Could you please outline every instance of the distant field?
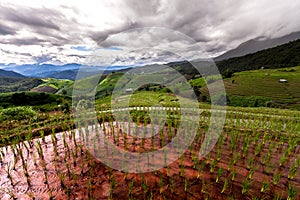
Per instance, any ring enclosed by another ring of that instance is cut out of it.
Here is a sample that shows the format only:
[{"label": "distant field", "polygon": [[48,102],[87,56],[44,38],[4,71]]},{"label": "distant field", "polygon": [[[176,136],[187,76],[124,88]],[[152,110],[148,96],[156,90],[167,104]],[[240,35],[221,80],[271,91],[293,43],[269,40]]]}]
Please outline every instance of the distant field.
[{"label": "distant field", "polygon": [[[245,101],[246,97],[250,102],[251,98],[254,102],[256,98],[261,101],[260,103],[261,105],[263,101],[265,105],[269,103],[270,107],[291,108],[296,109],[300,109],[300,104],[299,106],[300,98],[300,66],[295,67],[276,69],[266,69],[247,71],[236,73],[230,78],[224,80],[227,95],[228,95],[233,104],[234,102],[233,106],[241,106],[239,105],[234,105],[238,103],[238,101]],[[207,88],[203,87],[201,90],[203,94],[208,95]],[[289,82],[285,83],[279,82],[280,79],[285,79]]]}]

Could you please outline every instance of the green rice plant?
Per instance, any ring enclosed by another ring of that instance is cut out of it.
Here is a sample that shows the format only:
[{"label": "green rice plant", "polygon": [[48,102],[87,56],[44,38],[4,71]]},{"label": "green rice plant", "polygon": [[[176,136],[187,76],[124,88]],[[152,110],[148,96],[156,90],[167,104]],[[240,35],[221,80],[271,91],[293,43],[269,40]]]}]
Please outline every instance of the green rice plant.
[{"label": "green rice plant", "polygon": [[133,178],[129,183],[129,195],[132,200],[133,191],[134,181],[134,180]]},{"label": "green rice plant", "polygon": [[193,167],[195,169],[198,163],[198,155],[194,155],[193,157],[192,155]]},{"label": "green rice plant", "polygon": [[264,179],[262,183],[261,192],[261,193],[265,193],[270,187],[270,183],[268,182]]},{"label": "green rice plant", "polygon": [[280,166],[283,166],[287,159],[287,156],[288,152],[286,151],[285,150],[281,158],[280,159]]},{"label": "green rice plant", "polygon": [[246,179],[245,178],[242,182],[242,194],[246,194],[249,190],[252,184],[252,180]]},{"label": "green rice plant", "polygon": [[249,180],[253,180],[253,175],[255,171],[255,169],[251,169],[247,177]]},{"label": "green rice plant", "polygon": [[11,173],[11,162],[8,162],[7,164],[7,168],[5,170],[7,174],[7,178],[8,178],[11,184],[11,186],[15,187],[14,186],[13,179]]},{"label": "green rice plant", "polygon": [[[39,132],[43,142],[45,142],[45,135],[44,130],[40,130]],[[46,127],[45,125],[44,127]]]},{"label": "green rice plant", "polygon": [[231,157],[228,163],[227,171],[230,171],[233,165],[233,161],[232,157]]},{"label": "green rice plant", "polygon": [[[29,129],[29,133],[28,133],[25,135],[26,139],[26,140],[28,143],[31,149],[33,147],[32,142],[32,133]],[[31,129],[31,128],[30,127],[30,129]]]},{"label": "green rice plant", "polygon": [[256,146],[260,136],[260,132],[258,131],[257,131],[254,138],[254,146]]},{"label": "green rice plant", "polygon": [[36,148],[38,152],[38,154],[43,161],[44,161],[44,157],[43,150],[41,144],[39,140],[36,140]]},{"label": "green rice plant", "polygon": [[170,188],[172,195],[174,192],[174,188],[175,190],[174,185],[174,181],[172,177],[170,181],[168,182],[170,182],[169,186],[170,184]]},{"label": "green rice plant", "polygon": [[263,143],[258,143],[260,144],[256,145],[255,150],[255,156],[261,155],[260,154],[263,147]]},{"label": "green rice plant", "polygon": [[277,194],[274,196],[274,200],[282,200],[282,195]]},{"label": "green rice plant", "polygon": [[221,168],[219,168],[217,174],[216,183],[218,183],[219,182],[223,172],[223,169]]},{"label": "green rice plant", "polygon": [[226,190],[228,186],[229,181],[227,180],[229,179],[225,179],[223,187],[221,193],[224,193]]},{"label": "green rice plant", "polygon": [[236,153],[234,154],[233,165],[237,165],[236,164],[240,155],[239,153]]},{"label": "green rice plant", "polygon": [[248,160],[246,168],[249,170],[251,169],[253,162],[254,158],[253,160],[253,157],[250,157]]},{"label": "green rice plant", "polygon": [[298,190],[294,189],[294,187],[290,184],[288,187],[288,195],[287,200],[294,200],[294,197],[296,197],[297,191]]},{"label": "green rice plant", "polygon": [[93,198],[92,195],[92,182],[91,178],[89,178],[88,183],[88,199],[92,199]]},{"label": "green rice plant", "polygon": [[142,187],[146,194],[148,191],[148,185],[146,180],[145,182],[145,178],[144,173],[141,173],[141,177]]},{"label": "green rice plant", "polygon": [[110,199],[113,199],[113,193],[116,183],[116,181],[113,177],[110,182]]},{"label": "green rice plant", "polygon": [[189,179],[187,178],[185,178],[184,190],[187,191],[189,187]]},{"label": "green rice plant", "polygon": [[205,164],[204,161],[201,161],[200,166],[199,164],[198,169],[197,172],[198,170],[197,176],[197,178],[198,180],[201,174],[202,169],[203,170]]},{"label": "green rice plant", "polygon": [[288,178],[290,179],[293,179],[297,174],[298,170],[299,172],[299,167],[300,159],[298,158],[295,160],[295,164],[293,165],[292,163],[289,170]]},{"label": "green rice plant", "polygon": [[266,164],[265,171],[267,174],[271,173],[272,168],[271,164],[273,163],[269,162]]},{"label": "green rice plant", "polygon": [[217,162],[217,160],[213,160],[212,164],[211,162],[210,173],[213,173],[215,169]]},{"label": "green rice plant", "polygon": [[230,153],[233,154],[235,148],[236,142],[236,138],[233,131],[232,133],[231,131],[231,138],[230,149]]},{"label": "green rice plant", "polygon": [[184,157],[183,154],[180,158],[180,163],[179,161],[180,169],[180,176],[182,176],[183,178],[184,174],[184,170],[185,166],[183,164]]},{"label": "green rice plant", "polygon": [[59,178],[61,188],[65,188],[64,179],[65,179],[65,175],[61,172],[58,171],[57,174]]},{"label": "green rice plant", "polygon": [[277,185],[278,181],[279,182],[281,174],[280,175],[280,171],[279,173],[278,171],[274,173],[273,178],[273,184],[276,185]]},{"label": "green rice plant", "polygon": [[217,152],[217,161],[220,161],[222,152],[222,149],[220,147]]},{"label": "green rice plant", "polygon": [[232,173],[232,177],[231,180],[234,181],[237,173],[236,170],[237,169],[233,169]]}]

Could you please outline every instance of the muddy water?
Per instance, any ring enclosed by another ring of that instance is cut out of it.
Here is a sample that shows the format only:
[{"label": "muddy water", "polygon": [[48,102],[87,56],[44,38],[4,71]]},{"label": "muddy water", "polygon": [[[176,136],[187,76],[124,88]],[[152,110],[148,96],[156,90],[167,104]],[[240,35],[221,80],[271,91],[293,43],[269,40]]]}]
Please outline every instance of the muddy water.
[{"label": "muddy water", "polygon": [[[43,139],[33,139],[30,144],[26,142],[0,149],[1,158],[0,177],[0,199],[33,199],[51,199],[87,199],[91,197],[95,199],[107,199],[111,196],[115,199],[127,199],[131,197],[135,199],[146,199],[151,196],[156,199],[203,199],[209,196],[213,199],[226,199],[230,196],[234,196],[238,199],[250,199],[254,196],[272,200],[275,194],[282,194],[283,199],[287,197],[288,184],[292,184],[296,189],[300,187],[300,177],[299,172],[292,181],[287,178],[290,164],[294,162],[294,157],[288,160],[284,167],[279,167],[278,163],[283,151],[273,151],[271,158],[271,172],[266,173],[266,167],[260,163],[262,158],[268,151],[268,145],[264,146],[261,155],[254,159],[257,166],[252,187],[247,194],[242,194],[242,182],[249,173],[246,167],[248,158],[239,158],[237,163],[234,167],[237,171],[236,179],[231,182],[232,172],[227,170],[228,162],[232,156],[229,151],[231,142],[230,138],[223,142],[221,159],[218,163],[214,172],[210,172],[212,160],[218,155],[216,146],[207,158],[200,159],[195,168],[192,157],[196,155],[200,147],[196,141],[193,150],[186,150],[184,159],[173,162],[169,166],[158,171],[141,174],[133,173],[126,173],[108,168],[101,162],[101,158],[95,158],[87,152],[83,142],[86,137],[83,130],[78,131],[59,133],[55,135],[56,142],[52,142],[53,136],[47,136]],[[124,137],[124,133],[136,128],[142,131],[144,127],[133,124],[129,126],[125,123],[113,124],[113,130],[107,122],[103,133],[103,127],[89,127],[89,132],[100,131],[100,139],[107,138],[110,142],[115,144],[118,148],[133,152],[147,152],[161,148],[163,144],[160,138],[160,130],[156,127],[146,126],[146,133],[154,133],[152,141],[150,138],[151,134],[143,141],[141,137],[134,139],[129,134]],[[261,193],[260,190],[263,179],[271,181],[276,168],[281,171],[281,179],[276,186],[271,185],[266,193]],[[172,135],[168,134],[167,127],[164,127],[163,131],[166,146],[176,135],[176,130],[172,129]],[[215,183],[219,167],[223,169],[223,173],[219,183]],[[243,137],[237,142],[236,152],[241,151],[243,141]],[[230,180],[226,192],[221,193],[225,180]],[[26,178],[23,164],[26,164],[30,181]],[[253,156],[255,150],[251,147],[247,156]],[[293,156],[299,155],[299,146],[294,152]],[[40,156],[39,143],[43,154]],[[23,156],[23,162],[20,156],[21,151]],[[11,176],[12,182],[8,176],[8,171]],[[284,144],[283,150],[288,146]],[[158,160],[155,164],[162,162]],[[298,192],[296,198],[300,197]],[[17,156],[14,155],[13,150]]]},{"label": "muddy water", "polygon": [[[1,199],[8,199],[12,198],[23,199],[32,199],[33,196],[38,199],[48,199],[51,194],[54,196],[65,193],[61,187],[60,187],[58,175],[55,169],[55,164],[57,164],[57,170],[65,170],[64,167],[63,157],[65,156],[66,149],[63,143],[62,137],[65,136],[65,139],[71,151],[74,147],[71,133],[59,133],[54,136],[58,139],[56,144],[58,156],[56,163],[54,160],[54,146],[51,140],[51,136],[46,136],[45,140],[37,139],[32,140],[30,144],[26,141],[13,147],[11,146],[1,148],[2,155],[2,159],[0,171],[0,188],[1,186],[0,195]],[[42,159],[37,150],[38,142],[40,142],[40,146],[43,152],[44,159]],[[23,164],[27,165],[27,169],[29,176],[29,181],[27,181]],[[23,153],[24,164],[20,156],[20,151]],[[7,175],[11,173],[12,183]],[[45,174],[47,176],[48,182],[47,184],[46,182]],[[75,138],[78,140],[78,133]],[[13,150],[16,152],[14,156]]]}]

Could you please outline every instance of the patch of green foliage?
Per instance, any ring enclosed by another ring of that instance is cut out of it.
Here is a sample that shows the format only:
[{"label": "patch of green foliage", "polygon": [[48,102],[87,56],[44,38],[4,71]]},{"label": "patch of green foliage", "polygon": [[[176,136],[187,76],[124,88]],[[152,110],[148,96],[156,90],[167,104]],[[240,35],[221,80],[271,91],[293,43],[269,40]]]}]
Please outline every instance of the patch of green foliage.
[{"label": "patch of green foliage", "polygon": [[44,82],[40,79],[36,78],[22,78],[4,77],[0,77],[0,91],[1,93],[12,92],[24,91],[28,91],[34,88],[43,83]]},{"label": "patch of green foliage", "polygon": [[17,121],[24,120],[33,120],[37,119],[38,115],[38,111],[37,113],[32,107],[24,106],[19,106],[17,107],[12,107],[4,109],[3,108],[0,112],[0,122],[7,120],[19,120]]},{"label": "patch of green foliage", "polygon": [[267,106],[267,102],[270,102],[270,99],[265,97],[255,96],[243,97],[245,96],[239,96],[231,95],[233,96],[229,96],[229,104],[230,106],[241,107],[263,107]]},{"label": "patch of green foliage", "polygon": [[71,98],[66,96],[46,93],[28,92],[21,92],[19,93],[4,93],[0,94],[0,106],[4,108],[19,106],[31,106],[38,110],[47,112],[48,111],[59,110],[63,108],[65,109],[67,107],[71,104]]}]

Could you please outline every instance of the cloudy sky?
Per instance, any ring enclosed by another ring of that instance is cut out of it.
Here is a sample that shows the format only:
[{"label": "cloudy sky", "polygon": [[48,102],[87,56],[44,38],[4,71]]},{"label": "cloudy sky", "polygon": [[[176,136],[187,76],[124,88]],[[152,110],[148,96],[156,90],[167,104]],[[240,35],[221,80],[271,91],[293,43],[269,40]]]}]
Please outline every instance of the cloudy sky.
[{"label": "cloudy sky", "polygon": [[[58,1],[28,0],[0,0],[0,63],[15,63],[19,64],[46,63],[58,64],[75,63],[85,64],[92,61],[97,65],[131,65],[147,63],[173,61],[183,56],[188,59],[217,56],[247,40],[262,36],[269,38],[282,36],[300,30],[300,1],[294,0],[224,0],[191,0],[187,1],[179,0],[126,0],[76,1],[62,0]],[[162,27],[152,29],[148,27]]]}]

